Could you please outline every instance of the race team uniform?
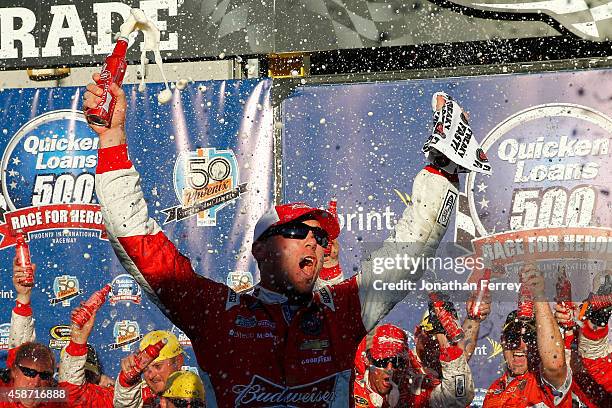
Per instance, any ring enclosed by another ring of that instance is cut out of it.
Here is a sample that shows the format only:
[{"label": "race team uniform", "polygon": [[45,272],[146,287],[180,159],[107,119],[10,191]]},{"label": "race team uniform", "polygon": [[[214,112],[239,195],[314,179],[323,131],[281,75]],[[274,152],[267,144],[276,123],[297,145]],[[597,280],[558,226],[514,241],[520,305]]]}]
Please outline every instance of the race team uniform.
[{"label": "race team uniform", "polygon": [[[437,379],[426,373],[416,355],[408,348],[408,366],[399,379],[397,384],[393,384],[394,391],[387,396],[383,397],[374,392],[370,386],[368,378],[368,371],[363,364],[356,363],[356,376],[354,390],[355,407],[392,408],[430,408],[459,407],[463,408],[469,406],[474,397],[474,384],[472,374],[464,353],[458,346],[452,345],[439,354],[442,371],[442,379]],[[358,353],[365,348],[365,338],[358,348]],[[393,395],[396,388],[397,395]]]},{"label": "race team uniform", "polygon": [[[15,356],[19,347],[26,342],[34,342],[36,338],[31,306],[30,304],[23,304],[16,300],[16,305],[12,311],[9,335],[9,347],[7,359],[7,367],[10,368],[15,364]],[[0,402],[0,408],[26,408],[20,401],[7,398],[3,398]],[[38,408],[56,408],[69,407],[69,405],[57,401],[43,402],[35,406]],[[13,384],[11,380],[7,379],[8,381],[1,381],[0,387],[3,397],[7,397],[9,389],[13,388]]]},{"label": "race team uniform", "polygon": [[[252,294],[238,294],[224,285],[194,273],[189,260],[181,254],[149,215],[140,185],[140,178],[129,159],[126,144],[98,150],[96,188],[110,241],[123,266],[137,281],[168,318],[191,339],[205,386],[208,405],[212,407],[276,407],[290,405],[300,407],[345,407],[349,405],[353,359],[359,342],[408,292],[397,291],[380,296],[373,288],[374,276],[371,261],[363,262],[361,273],[333,286],[326,286],[317,291],[308,305],[295,309],[289,307],[284,296],[256,286]],[[446,230],[458,192],[458,183],[450,181],[435,169],[428,167],[420,172],[414,180],[412,201],[397,224],[394,236],[371,256],[395,257],[397,246],[413,256],[433,255]],[[386,271],[385,278],[389,281],[414,278],[410,270]]]},{"label": "race team uniform", "polygon": [[67,391],[67,402],[70,407],[81,408],[113,408],[113,396],[114,392],[113,388],[105,387],[95,384],[87,382],[85,376],[85,368],[88,350],[86,344],[78,344],[71,341],[62,351],[60,356],[59,377],[59,386],[63,388]]},{"label": "race team uniform", "polygon": [[533,407],[537,408],[550,407],[572,408],[572,397],[571,393],[572,381],[572,371],[568,366],[566,378],[563,384],[557,389],[551,385],[538,373],[528,371],[524,374],[514,377],[510,376],[507,371],[489,387],[483,403],[483,408],[488,408],[509,407],[516,408]]},{"label": "race team uniform", "polygon": [[609,352],[608,339],[608,326],[594,330],[586,323],[580,329],[578,345],[578,352],[582,366],[583,378],[577,379],[580,382],[581,390],[587,398],[583,398],[588,406],[612,406],[612,353]]},{"label": "race team uniform", "polygon": [[159,399],[147,384],[145,381],[140,381],[134,384],[125,383],[122,377],[118,376],[115,386],[114,405],[115,408],[153,408],[159,406]]}]

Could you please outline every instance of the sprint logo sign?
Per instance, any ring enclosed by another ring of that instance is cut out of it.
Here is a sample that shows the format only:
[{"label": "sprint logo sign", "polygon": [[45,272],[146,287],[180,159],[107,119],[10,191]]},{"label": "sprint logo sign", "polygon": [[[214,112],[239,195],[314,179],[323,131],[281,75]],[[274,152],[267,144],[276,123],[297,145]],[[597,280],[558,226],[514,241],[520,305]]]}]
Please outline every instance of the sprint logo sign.
[{"label": "sprint logo sign", "polygon": [[181,204],[161,211],[166,215],[165,224],[175,221],[180,221],[197,215],[197,226],[215,226],[217,221],[217,212],[228,205],[246,191],[247,183],[240,184],[238,167],[236,158],[232,150],[218,150],[214,148],[200,148],[195,151],[183,152],[178,157],[174,171],[174,182],[175,192]]},{"label": "sprint logo sign", "polygon": [[480,17],[502,19],[505,13],[509,18],[527,15],[534,19],[540,19],[546,22],[555,22],[575,35],[585,39],[596,41],[604,41],[612,38],[612,0],[596,0],[592,1],[580,0],[542,0],[538,1],[510,0],[447,0],[433,0],[435,2],[460,6],[464,12]]}]

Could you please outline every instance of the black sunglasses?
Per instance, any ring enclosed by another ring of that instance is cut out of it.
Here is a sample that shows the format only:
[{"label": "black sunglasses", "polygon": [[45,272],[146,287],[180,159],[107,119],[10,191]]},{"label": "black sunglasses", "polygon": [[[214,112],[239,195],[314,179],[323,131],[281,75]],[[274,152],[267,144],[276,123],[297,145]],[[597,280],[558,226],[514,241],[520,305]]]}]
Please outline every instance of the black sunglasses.
[{"label": "black sunglasses", "polygon": [[296,239],[305,239],[310,231],[312,231],[318,245],[326,249],[330,241],[328,234],[323,228],[310,226],[302,223],[295,223],[293,224],[286,224],[270,228],[259,238],[262,239],[275,235],[280,235],[285,238]]},{"label": "black sunglasses", "polygon": [[205,408],[205,403],[199,400],[195,400],[189,401],[184,399],[176,398],[168,398],[176,408]]},{"label": "black sunglasses", "polygon": [[387,368],[390,362],[394,369],[400,369],[406,367],[406,360],[399,356],[390,357],[381,359],[375,359],[371,358],[372,364],[373,365],[378,368]]},{"label": "black sunglasses", "polygon": [[530,346],[536,345],[536,334],[531,331],[527,331],[523,333],[521,330],[510,330],[503,334],[502,342],[502,346],[507,349],[512,350],[518,349],[520,347],[521,339],[522,339],[524,343]]},{"label": "black sunglasses", "polygon": [[34,378],[38,375],[42,381],[48,381],[52,379],[53,378],[53,374],[52,372],[40,371],[27,367],[22,366],[18,364],[17,365],[17,366],[24,375],[30,378]]}]

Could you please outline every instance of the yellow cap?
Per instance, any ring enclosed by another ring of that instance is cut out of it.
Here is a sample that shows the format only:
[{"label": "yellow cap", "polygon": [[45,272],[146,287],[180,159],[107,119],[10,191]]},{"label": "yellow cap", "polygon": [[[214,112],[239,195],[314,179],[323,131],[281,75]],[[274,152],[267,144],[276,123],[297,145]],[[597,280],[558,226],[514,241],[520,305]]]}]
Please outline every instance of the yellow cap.
[{"label": "yellow cap", "polygon": [[161,350],[159,355],[153,362],[157,362],[166,360],[182,354],[184,351],[177,338],[175,335],[167,331],[161,330],[156,330],[148,333],[143,337],[138,348],[142,351],[148,346],[157,343],[165,338],[167,341],[165,345]]},{"label": "yellow cap", "polygon": [[198,375],[190,371],[175,371],[167,378],[165,390],[162,394],[163,397],[172,398],[188,398],[200,400],[203,402],[205,399],[205,393],[202,381]]},{"label": "yellow cap", "polygon": [[429,332],[433,330],[433,325],[430,320],[430,316],[428,308],[425,312],[419,325],[425,332]]}]

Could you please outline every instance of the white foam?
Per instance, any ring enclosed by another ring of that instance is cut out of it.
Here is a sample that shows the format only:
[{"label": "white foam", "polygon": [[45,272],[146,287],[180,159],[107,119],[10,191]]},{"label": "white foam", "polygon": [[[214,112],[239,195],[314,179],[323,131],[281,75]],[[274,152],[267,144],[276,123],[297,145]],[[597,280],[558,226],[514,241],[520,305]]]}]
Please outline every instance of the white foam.
[{"label": "white foam", "polygon": [[176,86],[177,89],[181,90],[185,89],[188,85],[189,84],[189,80],[184,78],[182,78],[177,81],[175,86]]},{"label": "white foam", "polygon": [[[120,36],[127,38],[135,31],[142,31],[144,38],[144,42],[141,53],[141,73],[145,72],[145,65],[147,61],[146,52],[151,51],[155,54],[155,61],[160,70],[166,89],[162,91],[158,94],[158,101],[161,103],[167,103],[173,98],[163,68],[162,58],[159,50],[160,36],[160,32],[153,22],[149,21],[142,10],[134,8],[131,11],[129,18],[121,25],[120,32]],[[143,73],[138,89],[142,92],[145,88],[144,75]]]},{"label": "white foam", "polygon": [[158,93],[158,102],[161,104],[165,104],[169,102],[172,98],[173,95],[171,90],[170,89],[166,89]]}]

